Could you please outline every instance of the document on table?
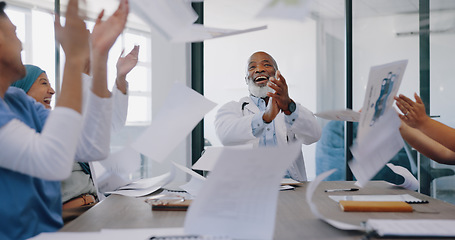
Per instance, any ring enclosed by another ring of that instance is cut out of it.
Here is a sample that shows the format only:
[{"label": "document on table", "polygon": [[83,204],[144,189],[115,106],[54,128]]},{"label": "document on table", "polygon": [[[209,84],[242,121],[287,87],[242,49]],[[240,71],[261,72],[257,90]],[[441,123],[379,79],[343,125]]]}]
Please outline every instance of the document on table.
[{"label": "document on table", "polygon": [[166,158],[184,139],[204,116],[207,113],[217,105],[195,91],[180,83],[176,83],[173,87],[165,100],[165,104],[153,119],[150,127],[137,139],[132,143],[132,147],[143,154],[158,162],[162,163]]},{"label": "document on table", "polygon": [[277,201],[281,180],[287,168],[297,157],[301,150],[301,143],[295,143],[286,146],[262,148],[245,149],[229,147],[225,147],[219,156],[215,166],[204,183],[203,187],[189,208],[186,217],[184,227],[187,234],[215,235],[228,236],[235,239],[273,239]]},{"label": "document on table", "polygon": [[341,200],[348,201],[396,201],[401,201],[409,203],[424,203],[425,201],[408,194],[401,194],[399,195],[329,195],[330,198],[335,201],[338,202]]},{"label": "document on table", "polygon": [[268,26],[262,26],[254,28],[240,30],[228,29],[207,28],[204,25],[195,23],[198,18],[197,14],[193,9],[191,5],[191,1],[179,0],[130,0],[131,11],[134,13],[151,27],[155,29],[171,42],[198,42],[208,39],[233,35],[266,29]]},{"label": "document on table", "polygon": [[369,219],[365,224],[367,231],[375,231],[378,236],[385,237],[393,237],[391,236],[400,237],[455,237],[455,220],[437,219],[411,219],[407,220],[401,219]]}]

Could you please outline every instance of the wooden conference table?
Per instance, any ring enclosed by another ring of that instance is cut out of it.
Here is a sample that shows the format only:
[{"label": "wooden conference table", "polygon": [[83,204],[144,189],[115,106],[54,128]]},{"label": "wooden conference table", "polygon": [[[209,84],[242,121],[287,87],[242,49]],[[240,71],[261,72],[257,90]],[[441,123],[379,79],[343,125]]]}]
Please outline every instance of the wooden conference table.
[{"label": "wooden conference table", "polygon": [[[415,192],[390,186],[387,182],[375,181],[369,183],[366,187],[354,192],[339,192],[325,193],[325,189],[349,188],[354,187],[354,182],[321,182],[313,196],[313,201],[317,206],[320,213],[327,218],[358,225],[369,218],[384,219],[455,219],[455,205],[450,204]],[[104,228],[158,228],[183,227],[186,212],[172,211],[151,211],[151,207],[141,198],[134,198],[116,195],[112,195],[64,227],[60,231],[75,232],[81,232],[98,231]],[[339,230],[318,219],[312,213],[305,197],[308,183],[304,183],[294,190],[281,191],[279,195],[274,235],[274,239],[361,239],[363,233],[355,231],[345,231]],[[382,194],[405,194],[407,193],[423,200],[429,200],[428,204],[413,204],[414,212],[410,213],[386,213],[374,212],[364,213],[342,212],[337,203],[327,196],[332,195]]]}]

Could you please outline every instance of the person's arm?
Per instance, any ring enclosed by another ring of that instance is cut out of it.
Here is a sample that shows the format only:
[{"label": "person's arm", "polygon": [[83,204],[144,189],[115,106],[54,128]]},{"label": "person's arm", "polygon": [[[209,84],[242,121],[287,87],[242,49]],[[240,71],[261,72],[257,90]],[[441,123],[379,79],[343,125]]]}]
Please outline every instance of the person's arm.
[{"label": "person's arm", "polygon": [[33,129],[16,119],[12,120],[0,128],[0,151],[2,154],[2,159],[6,159],[9,161],[0,161],[0,166],[7,169],[47,180],[56,181],[60,181],[68,178],[71,172],[77,143],[81,130],[82,116],[74,110],[64,107],[56,107],[50,114],[41,133],[37,133],[35,129]]},{"label": "person's arm", "polygon": [[300,140],[305,144],[310,144],[315,142],[319,140],[322,130],[315,117],[313,113],[304,107],[297,103],[296,104],[296,110],[292,113],[289,108],[289,104],[294,101],[289,97],[288,91],[288,87],[285,79],[280,72],[281,71],[276,71],[276,77],[270,78],[269,86],[276,92],[272,93],[267,93],[268,97],[273,97],[276,101],[278,106],[285,115],[286,123],[288,127],[288,137],[295,137]]},{"label": "person's arm", "polygon": [[128,83],[126,79],[127,74],[136,66],[138,62],[139,47],[137,44],[126,56],[122,57],[123,51],[118,60],[116,65],[117,71],[116,83],[112,91],[113,105],[112,119],[111,124],[111,128],[112,132],[116,132],[124,126],[127,118],[128,104]]},{"label": "person's arm", "polygon": [[410,144],[414,148],[421,153],[427,157],[435,161],[440,163],[445,164],[455,165],[455,152],[447,148],[443,145],[432,139],[423,133],[419,130],[411,127],[407,125],[403,120],[400,128],[400,132],[404,140]]},{"label": "person's arm", "polygon": [[[70,174],[76,149],[77,140],[79,139],[82,119],[81,113],[82,103],[81,76],[84,60],[84,54],[88,49],[88,35],[84,21],[78,16],[78,0],[70,0],[67,7],[65,27],[61,26],[59,16],[56,16],[54,25],[56,38],[61,44],[66,56],[61,94],[57,102],[56,107],[50,114],[46,121],[42,131],[39,133],[15,118],[0,128],[0,150],[2,158],[10,161],[0,161],[3,167],[19,172],[48,180],[63,180]],[[30,110],[37,113],[43,109],[39,104]]]},{"label": "person's arm", "polygon": [[102,160],[108,156],[110,149],[110,131],[112,115],[112,99],[110,99],[111,94],[107,87],[107,64],[108,54],[110,49],[118,37],[124,29],[129,11],[128,0],[121,0],[118,8],[114,14],[105,21],[101,20],[104,14],[104,10],[99,14],[94,27],[91,37],[91,68],[93,75],[91,93],[89,93],[87,108],[84,114],[84,121],[82,137],[79,143],[76,159],[79,161],[87,161]]},{"label": "person's arm", "polygon": [[313,113],[309,110],[298,103],[296,103],[297,107],[294,114],[289,115],[297,114],[296,118],[293,122],[288,128],[287,136],[288,134],[289,138],[295,136],[297,140],[301,140],[304,144],[308,145],[318,141],[320,138],[322,133],[322,129]]},{"label": "person's arm", "polygon": [[117,89],[126,95],[127,93],[128,86],[128,82],[126,81],[126,77],[129,72],[136,66],[138,62],[139,46],[135,45],[131,52],[129,53],[124,57],[122,57],[123,53],[123,51],[118,60],[116,65],[117,71],[116,83]]},{"label": "person's arm", "polygon": [[223,145],[240,145],[248,143],[248,142],[256,139],[252,131],[252,123],[253,117],[257,116],[262,123],[262,113],[248,115],[244,116],[242,113],[241,104],[237,102],[232,101],[222,106],[217,112],[215,119],[215,125],[216,133]]},{"label": "person's arm", "polygon": [[415,102],[405,96],[401,94],[397,97],[395,97],[397,107],[398,107],[403,114],[399,114],[400,119],[404,122],[409,126],[417,129],[430,138],[443,145],[452,151],[455,151],[455,129],[448,126],[442,123],[432,119],[427,115],[426,116],[425,107],[420,97],[415,93],[414,96],[416,100]]}]

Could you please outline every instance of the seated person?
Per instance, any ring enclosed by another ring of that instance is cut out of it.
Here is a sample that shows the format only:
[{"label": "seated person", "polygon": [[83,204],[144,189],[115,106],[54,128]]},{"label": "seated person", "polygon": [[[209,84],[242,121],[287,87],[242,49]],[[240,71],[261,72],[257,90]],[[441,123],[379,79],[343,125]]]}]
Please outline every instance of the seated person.
[{"label": "seated person", "polygon": [[[321,138],[316,145],[316,174],[318,175],[331,169],[336,169],[338,170],[325,179],[327,181],[346,181],[345,144],[344,133],[345,121],[330,121],[323,129]],[[405,181],[403,177],[394,173],[389,167],[385,166],[371,179],[374,180],[384,180],[398,185],[403,183]],[[404,148],[403,147],[389,162],[393,164],[404,167],[409,170],[411,169],[409,159]],[[357,134],[358,122],[353,122],[353,136],[355,140]]]},{"label": "seated person", "polygon": [[[264,52],[256,52],[251,55],[247,63],[247,72],[245,78],[249,91],[249,96],[243,98],[238,101],[233,101],[224,105],[218,110],[215,121],[215,126],[217,135],[223,144],[230,146],[235,145],[252,144],[257,147],[277,146],[299,141],[308,145],[319,140],[321,133],[321,128],[312,112],[307,109],[290,98],[288,92],[288,86],[285,79],[279,71],[276,61],[268,54]],[[285,177],[290,177],[297,181],[306,181],[307,179],[304,161],[302,152],[299,156],[288,169]]]},{"label": "seated person", "polygon": [[[97,193],[91,175],[89,165],[84,162],[74,162],[71,176],[62,182],[62,186],[63,216],[65,223],[73,219],[82,213],[94,204],[97,200]],[[125,124],[128,104],[126,75],[137,65],[139,46],[135,46],[131,52],[126,57],[119,57],[117,64],[117,75],[116,84],[112,90],[113,108],[111,126],[112,132],[118,129]],[[39,67],[32,65],[25,65],[28,74],[22,79],[11,85],[23,89],[29,95],[49,109],[52,97],[55,92],[51,86],[45,72]],[[92,79],[88,74],[90,71],[86,64],[83,75],[83,95],[88,95],[90,90]],[[88,101],[84,101],[84,109],[86,102]],[[72,208],[79,208],[77,210]]]},{"label": "seated person", "polygon": [[426,114],[425,107],[420,97],[416,93],[415,96],[416,101],[414,101],[405,96],[400,94],[398,97],[395,97],[397,107],[398,107],[403,114],[398,114],[402,121],[402,124],[400,128],[400,132],[403,138],[415,149],[427,157],[439,163],[453,165],[455,165],[455,129],[448,126],[431,118]]},{"label": "seated person", "polygon": [[[74,159],[86,159],[89,150],[94,151],[100,157],[106,157],[109,152],[109,131],[104,131],[111,114],[111,100],[103,101],[92,96],[85,115],[81,116],[82,108],[82,83],[80,78],[84,64],[84,54],[89,51],[88,34],[84,21],[78,16],[78,0],[69,0],[68,5],[65,27],[61,27],[59,16],[55,21],[56,36],[65,52],[66,57],[61,94],[57,102],[55,110],[51,112],[16,87],[8,87],[15,81],[25,76],[26,71],[21,59],[22,44],[15,34],[15,28],[4,11],[5,3],[0,1],[0,68],[2,73],[0,77],[0,150],[0,182],[0,191],[8,197],[1,200],[5,207],[0,208],[0,215],[6,219],[0,226],[0,239],[24,239],[32,237],[42,232],[57,231],[63,224],[61,216],[62,208],[60,186],[60,181],[69,176]],[[108,21],[113,23],[106,24],[98,20],[97,25],[100,33],[93,39],[92,44],[97,62],[94,66],[94,82],[97,82],[97,87],[92,88],[93,96],[109,98],[110,94],[105,86],[106,64],[108,51],[125,26],[128,10],[128,2],[122,0],[120,9]],[[106,28],[111,29],[109,33],[104,32]]]}]

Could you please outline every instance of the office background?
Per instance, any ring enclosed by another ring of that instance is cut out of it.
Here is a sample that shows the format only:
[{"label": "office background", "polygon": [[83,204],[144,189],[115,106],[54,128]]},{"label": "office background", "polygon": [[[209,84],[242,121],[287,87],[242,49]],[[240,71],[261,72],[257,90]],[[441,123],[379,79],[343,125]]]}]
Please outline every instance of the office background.
[{"label": "office background", "polygon": [[[204,17],[198,20],[211,27],[242,29],[266,25],[269,29],[230,37],[208,40],[203,43],[170,43],[153,29],[149,29],[141,20],[131,14],[125,33],[117,42],[111,53],[109,73],[111,87],[115,78],[115,62],[123,47],[128,52],[134,44],[141,44],[140,63],[130,75],[130,102],[127,125],[121,132],[112,138],[112,151],[119,149],[137,137],[153,119],[153,113],[166,106],[164,98],[174,82],[182,82],[199,90],[208,98],[220,105],[248,94],[244,80],[246,60],[251,53],[260,50],[268,51],[278,62],[279,67],[290,86],[290,96],[314,112],[346,108],[347,104],[357,111],[362,105],[370,67],[402,59],[409,60],[399,92],[409,96],[416,92],[421,94],[428,107],[430,116],[440,116],[436,119],[455,128],[455,111],[450,107],[455,98],[452,93],[455,88],[452,79],[455,75],[454,61],[455,51],[455,2],[448,0],[354,0],[312,0],[306,21],[254,17],[268,2],[263,0],[206,0],[202,3],[193,4]],[[53,86],[59,86],[58,75],[62,73],[56,70],[55,63],[59,58],[54,52],[52,16],[49,12],[56,7],[53,0],[13,0],[8,2],[8,14],[17,27],[18,34],[24,45],[23,62],[38,65],[47,71]],[[205,117],[204,127],[199,129],[176,149],[169,158],[179,163],[189,165],[199,155],[201,139],[205,139],[213,146],[221,145],[214,133],[213,122],[217,107]],[[439,177],[432,181],[432,175],[424,172],[430,168],[454,169],[448,166],[437,164],[424,158],[415,157],[424,170],[418,173],[425,194],[455,203],[455,176]],[[92,25],[97,13],[104,7],[108,14],[114,11],[117,0],[87,0],[83,7],[87,8],[88,26]],[[169,163],[159,164],[144,157],[143,167],[137,176],[151,177],[166,172],[170,167]],[[309,179],[315,176],[314,145],[303,146]],[[61,10],[65,9],[66,1],[61,0]],[[320,120],[321,127],[326,124],[326,120]],[[346,20],[351,23],[347,28]]]}]

